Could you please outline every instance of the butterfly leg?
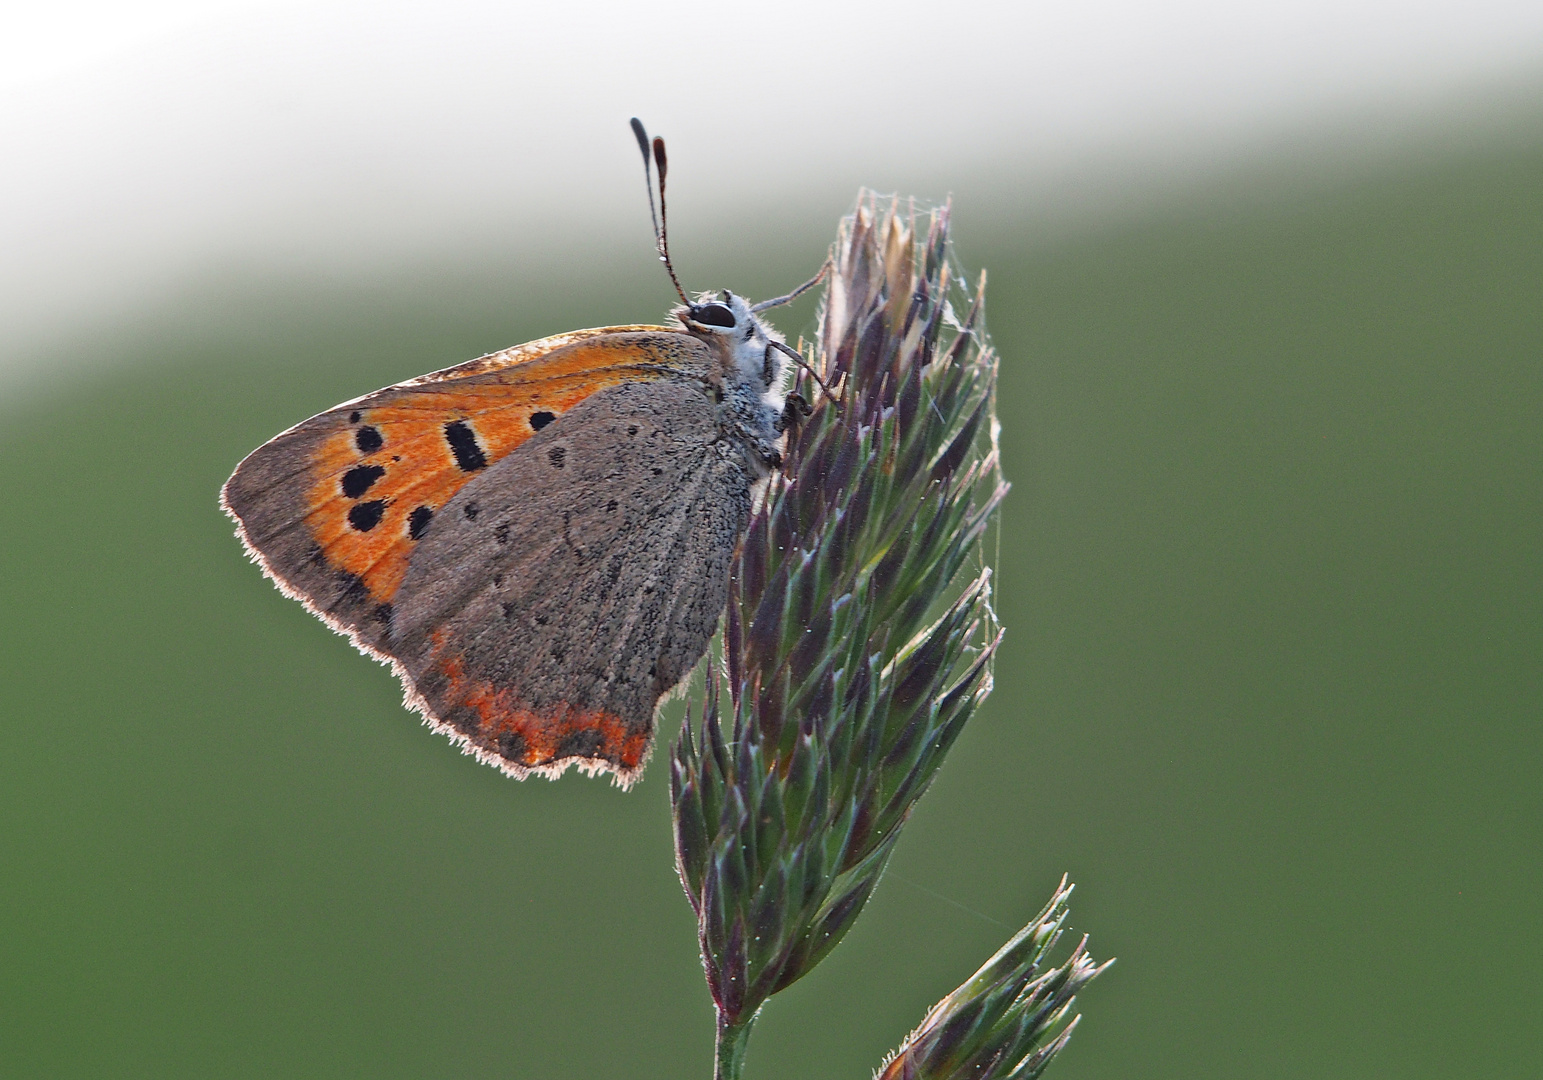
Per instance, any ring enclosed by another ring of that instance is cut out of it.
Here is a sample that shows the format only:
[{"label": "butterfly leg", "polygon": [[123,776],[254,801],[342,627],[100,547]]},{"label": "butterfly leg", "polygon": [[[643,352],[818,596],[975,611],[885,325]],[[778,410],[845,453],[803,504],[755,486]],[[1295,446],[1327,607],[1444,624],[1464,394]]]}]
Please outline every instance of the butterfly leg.
[{"label": "butterfly leg", "polygon": [[790,391],[786,397],[782,414],[777,423],[777,430],[786,431],[797,426],[802,419],[812,414],[812,407],[806,399],[796,391]]}]

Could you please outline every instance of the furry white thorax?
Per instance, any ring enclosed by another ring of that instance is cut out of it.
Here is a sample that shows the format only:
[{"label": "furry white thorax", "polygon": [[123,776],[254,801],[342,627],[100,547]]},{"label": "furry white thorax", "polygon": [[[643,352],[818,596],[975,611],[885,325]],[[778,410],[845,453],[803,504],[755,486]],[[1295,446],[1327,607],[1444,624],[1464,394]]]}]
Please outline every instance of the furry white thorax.
[{"label": "furry white thorax", "polygon": [[790,361],[770,343],[784,339],[757,315],[745,299],[725,290],[715,296],[703,293],[691,308],[677,308],[676,315],[690,332],[714,344],[725,369],[722,373],[724,402],[743,428],[767,452],[779,445],[782,438]]}]

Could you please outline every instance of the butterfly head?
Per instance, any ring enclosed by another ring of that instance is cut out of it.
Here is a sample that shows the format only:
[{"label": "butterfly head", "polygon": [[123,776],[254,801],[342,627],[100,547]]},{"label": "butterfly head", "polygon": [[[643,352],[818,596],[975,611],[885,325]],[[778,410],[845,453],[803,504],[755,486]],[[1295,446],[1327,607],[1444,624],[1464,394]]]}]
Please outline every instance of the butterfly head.
[{"label": "butterfly head", "polygon": [[787,348],[780,337],[752,308],[749,302],[726,289],[718,294],[704,294],[695,302],[675,310],[675,314],[687,331],[708,344],[718,359],[725,392],[748,403],[753,399],[772,415],[780,416],[785,405],[788,362],[784,352]]}]

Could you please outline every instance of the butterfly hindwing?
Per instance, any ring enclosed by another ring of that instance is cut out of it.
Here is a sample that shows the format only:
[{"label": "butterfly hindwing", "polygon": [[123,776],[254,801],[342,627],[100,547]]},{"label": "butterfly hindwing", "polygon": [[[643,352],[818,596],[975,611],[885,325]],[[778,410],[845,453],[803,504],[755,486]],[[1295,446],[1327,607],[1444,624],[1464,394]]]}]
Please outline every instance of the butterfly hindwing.
[{"label": "butterfly hindwing", "polygon": [[751,512],[751,469],[721,432],[712,390],[699,379],[624,383],[596,393],[462,486],[435,516],[417,545],[393,604],[390,633],[382,642],[411,681],[424,715],[490,762],[515,775],[559,772],[568,765],[614,772],[624,782],[636,777],[647,757],[656,701],[690,673],[708,645],[725,604],[730,560]]},{"label": "butterfly hindwing", "polygon": [[707,371],[704,347],[687,335],[667,328],[638,326],[579,331],[537,341],[388,388],[320,414],[273,439],[244,459],[224,488],[223,500],[250,551],[281,587],[369,651],[382,652],[394,600],[416,548],[434,517],[465,485],[597,391],[623,384]]}]

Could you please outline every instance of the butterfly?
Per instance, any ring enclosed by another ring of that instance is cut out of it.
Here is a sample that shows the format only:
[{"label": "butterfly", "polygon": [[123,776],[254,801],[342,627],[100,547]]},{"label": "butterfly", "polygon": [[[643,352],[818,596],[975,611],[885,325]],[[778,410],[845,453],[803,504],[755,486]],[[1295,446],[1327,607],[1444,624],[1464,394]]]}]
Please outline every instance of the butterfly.
[{"label": "butterfly", "polygon": [[[638,779],[650,753],[657,702],[688,676],[707,649],[726,603],[731,559],[748,526],[759,484],[780,467],[784,431],[809,405],[785,389],[790,359],[828,387],[759,315],[817,285],[826,270],[785,296],[753,305],[729,291],[688,300],[669,259],[664,197],[667,163],[663,143],[631,121],[642,153],[657,247],[682,302],[671,325],[627,325],[572,331],[497,352],[342,403],[283,432],[245,457],[223,488],[221,501],[248,553],[279,588],[400,676],[407,705],[477,758],[513,776],[610,773],[624,787]],[[657,166],[660,213],[654,218],[651,161]]]}]

